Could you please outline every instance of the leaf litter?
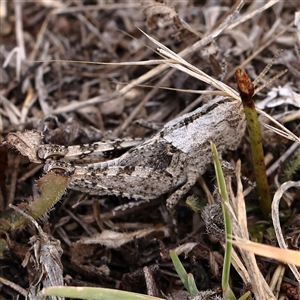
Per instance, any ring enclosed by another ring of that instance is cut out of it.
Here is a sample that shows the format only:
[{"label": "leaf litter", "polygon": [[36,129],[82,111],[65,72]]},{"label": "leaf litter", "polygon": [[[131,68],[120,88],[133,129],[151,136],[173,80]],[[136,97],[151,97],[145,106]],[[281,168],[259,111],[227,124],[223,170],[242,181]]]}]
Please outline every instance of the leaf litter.
[{"label": "leaf litter", "polygon": [[[245,68],[253,81],[281,48],[283,52],[263,80],[267,81],[285,69],[287,73],[258,92],[255,99],[259,108],[271,115],[299,137],[299,118],[298,109],[300,104],[299,49],[300,45],[299,32],[300,25],[296,2],[272,1],[237,4],[221,1],[199,4],[188,1],[173,2],[143,1],[114,2],[78,1],[71,3],[56,1],[34,1],[27,3],[7,2],[1,16],[1,96],[0,118],[1,140],[5,140],[8,133],[36,129],[43,133],[43,142],[56,142],[65,146],[119,138],[146,138],[155,133],[150,129],[137,125],[134,121],[138,119],[160,126],[173,118],[208,102],[216,93],[212,87],[181,72],[173,70],[155,54],[155,49],[140,29],[199,69],[228,86],[235,93],[234,73],[237,68]],[[197,286],[199,290],[209,290],[220,283],[217,270],[223,267],[218,255],[222,253],[222,247],[211,232],[207,235],[204,222],[199,215],[191,212],[182,200],[178,206],[178,234],[168,230],[171,220],[164,206],[164,198],[122,211],[112,212],[116,206],[127,203],[127,199],[110,196],[98,198],[69,190],[63,197],[40,221],[45,231],[60,242],[64,251],[62,262],[67,285],[83,285],[113,288],[122,287],[136,292],[147,293],[143,272],[134,273],[146,266],[158,266],[154,279],[159,291],[176,296],[175,290],[182,288],[164,251],[183,245],[185,257],[180,256],[188,271],[197,273]],[[3,157],[7,157],[8,165],[2,172],[6,175],[1,178],[1,208],[6,211],[10,202],[21,205],[39,197],[35,181],[42,176],[41,170],[11,149],[8,154],[3,150]],[[0,264],[8,271],[0,275],[5,283],[0,289],[6,300],[18,296],[16,285],[26,289],[33,284],[21,264],[27,254],[29,239],[35,234],[32,228],[8,232],[13,245],[17,240],[19,247],[11,246],[4,252]],[[255,257],[261,266],[258,271],[255,260],[245,254],[233,256],[235,270],[244,270],[240,275],[232,274],[233,288],[241,291],[248,281],[258,279],[263,287],[250,287],[256,299],[279,299],[280,293],[269,288],[278,265],[276,261]],[[258,229],[263,220],[257,211],[258,201],[251,187],[244,186],[245,204],[244,212],[239,206],[236,219],[243,230],[238,236],[246,238],[250,229],[254,239],[270,245],[276,245],[276,235],[270,233],[271,223],[265,224],[264,230]],[[282,158],[293,144],[275,133],[270,138],[270,132],[264,142],[265,157],[271,156],[269,179],[270,191],[275,192],[278,186],[277,177],[285,172]],[[280,205],[283,225],[280,229],[284,238],[291,237],[294,246],[299,248],[299,190],[292,188],[284,193],[290,200]],[[242,159],[241,174],[253,180],[246,135],[238,150],[226,153],[225,159],[232,162]],[[89,245],[71,246],[85,240],[111,231],[117,238],[118,248],[114,250],[95,239]],[[282,293],[296,300],[297,277],[286,272],[282,280]],[[212,169],[208,169],[203,178],[210,191],[214,192]],[[190,192],[205,203],[206,194],[196,185]],[[26,141],[31,155],[35,156],[35,143]],[[288,180],[299,181],[299,170],[296,169]],[[12,270],[17,270],[23,277],[15,276]],[[202,91],[201,95],[192,93],[193,90]],[[87,61],[92,63],[76,63],[71,61]],[[292,152],[287,159],[293,161]],[[249,272],[252,264],[255,272]],[[248,261],[250,265],[242,266]],[[20,154],[28,156],[28,152]]]}]

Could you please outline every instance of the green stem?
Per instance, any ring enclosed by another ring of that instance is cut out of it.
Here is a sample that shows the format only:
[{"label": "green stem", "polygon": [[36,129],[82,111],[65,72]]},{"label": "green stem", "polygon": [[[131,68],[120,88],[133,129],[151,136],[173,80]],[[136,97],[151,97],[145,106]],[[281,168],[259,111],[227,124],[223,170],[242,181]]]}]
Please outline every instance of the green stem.
[{"label": "green stem", "polygon": [[260,199],[260,204],[262,212],[266,220],[269,216],[271,211],[271,198],[266,174],[266,170],[264,160],[264,154],[262,144],[262,140],[260,130],[260,125],[257,116],[257,114],[252,96],[253,96],[254,92],[254,87],[246,73],[237,68],[236,73],[236,77],[240,94],[242,101],[246,118],[248,131],[249,133],[251,149],[255,178],[256,178],[257,189]]}]

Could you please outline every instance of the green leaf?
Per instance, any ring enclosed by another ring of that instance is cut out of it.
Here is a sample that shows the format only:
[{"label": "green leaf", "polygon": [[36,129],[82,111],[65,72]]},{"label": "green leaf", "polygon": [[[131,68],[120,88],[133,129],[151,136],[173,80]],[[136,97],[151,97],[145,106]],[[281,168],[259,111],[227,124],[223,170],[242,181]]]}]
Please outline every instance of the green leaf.
[{"label": "green leaf", "polygon": [[183,266],[174,250],[170,250],[170,256],[177,273],[185,287],[192,297],[196,295],[198,292],[194,279],[193,275],[191,274],[187,274],[187,273]]},{"label": "green leaf", "polygon": [[159,298],[141,294],[130,292],[111,289],[102,288],[80,287],[70,287],[58,286],[56,287],[50,287],[42,289],[42,294],[46,296],[55,296],[72,298],[79,299],[103,300],[121,300],[119,299],[126,300],[162,300],[162,298]]},{"label": "green leaf", "polygon": [[222,283],[223,295],[225,299],[236,300],[236,299],[229,285],[231,258],[232,244],[228,241],[232,235],[232,225],[231,221],[230,216],[223,202],[229,202],[228,194],[226,188],[226,184],[224,176],[222,170],[217,150],[215,145],[211,141],[211,147],[213,154],[214,165],[216,174],[219,191],[222,199],[221,204],[224,218],[225,232],[225,247],[224,262],[222,274]]}]

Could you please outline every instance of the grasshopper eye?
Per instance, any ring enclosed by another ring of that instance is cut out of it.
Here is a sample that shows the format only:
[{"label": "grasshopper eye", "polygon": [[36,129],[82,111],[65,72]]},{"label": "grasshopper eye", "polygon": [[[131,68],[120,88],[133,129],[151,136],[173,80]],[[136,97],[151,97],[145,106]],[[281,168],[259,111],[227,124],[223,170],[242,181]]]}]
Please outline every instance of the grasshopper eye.
[{"label": "grasshopper eye", "polygon": [[69,163],[64,162],[62,161],[58,161],[50,159],[48,159],[45,164],[44,168],[44,172],[47,173],[51,171],[62,171],[65,173],[69,174],[73,174],[75,170],[75,168]]},{"label": "grasshopper eye", "polygon": [[57,145],[52,145],[48,144],[50,145],[41,145],[37,152],[37,156],[41,159],[44,160],[52,158],[55,158],[64,157],[68,151],[66,147],[65,146]]}]

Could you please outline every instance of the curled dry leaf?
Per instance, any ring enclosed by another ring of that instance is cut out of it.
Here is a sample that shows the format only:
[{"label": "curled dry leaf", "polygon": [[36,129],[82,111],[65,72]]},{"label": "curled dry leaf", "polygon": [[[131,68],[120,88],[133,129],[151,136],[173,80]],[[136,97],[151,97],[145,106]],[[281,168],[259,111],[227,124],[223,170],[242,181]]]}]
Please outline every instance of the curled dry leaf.
[{"label": "curled dry leaf", "polygon": [[81,143],[90,143],[95,141],[99,141],[103,138],[102,132],[98,129],[92,126],[81,126],[79,122],[75,118],[71,117],[64,122],[60,122],[56,115],[51,115],[46,117],[38,122],[38,131],[42,132],[43,141],[48,144],[57,144],[67,146],[74,144],[74,141]]},{"label": "curled dry leaf", "polygon": [[[22,264],[23,267],[27,267],[28,271],[30,275],[30,286],[28,294],[28,299],[35,299],[39,298],[41,288],[40,283],[42,283],[43,287],[58,286],[64,286],[63,273],[63,267],[61,263],[61,258],[63,251],[60,244],[60,241],[43,232],[36,236],[30,237],[30,242],[32,246],[27,254],[25,259]],[[61,300],[65,298],[59,297],[52,297],[53,300]]]},{"label": "curled dry leaf", "polygon": [[[31,247],[26,252],[24,260],[23,258],[22,266],[27,268],[29,280],[29,287],[26,299],[33,300],[41,298],[41,287],[60,286],[64,285],[63,274],[63,267],[61,262],[61,258],[63,251],[61,247],[60,241],[44,232],[32,216],[18,207],[11,205],[10,206],[14,211],[36,227],[38,234],[31,237],[30,240]],[[48,298],[52,300],[64,300],[64,298],[55,296]]]},{"label": "curled dry leaf", "polygon": [[179,37],[179,39],[184,41],[188,44],[194,40],[201,39],[201,35],[195,30],[190,27],[182,20],[174,9],[166,4],[153,0],[151,1],[146,1],[143,5],[143,12],[147,19],[147,23],[148,27],[152,29],[154,28],[167,26],[171,23],[176,31],[175,36]]},{"label": "curled dry leaf", "polygon": [[154,1],[147,1],[144,4],[143,12],[147,18],[147,24],[149,28],[156,28],[157,26],[158,21],[157,19],[159,15],[161,22],[167,23],[173,20],[177,15],[176,11],[172,8],[163,3],[161,3]]},{"label": "curled dry leaf", "polygon": [[154,232],[163,231],[165,236],[169,236],[169,230],[165,227],[163,227],[158,229],[152,228],[134,231],[135,232],[124,233],[108,230],[103,231],[101,234],[96,234],[90,237],[79,240],[78,243],[91,244],[100,244],[109,248],[113,248],[114,249],[118,248],[127,243],[133,241],[134,238],[141,238],[146,236]]},{"label": "curled dry leaf", "polygon": [[263,99],[263,100],[256,103],[256,106],[261,109],[277,107],[283,105],[293,105],[298,108],[300,108],[300,94],[295,92],[293,89],[292,85],[289,83],[287,83],[283,86],[273,87],[268,93],[266,98]]},{"label": "curled dry leaf", "polygon": [[195,246],[198,246],[198,243],[186,243],[182,245],[179,245],[181,246],[175,248],[174,250],[178,256],[179,255],[182,253],[186,254],[185,255],[186,258],[188,254],[188,253],[193,250]]},{"label": "curled dry leaf", "polygon": [[[293,181],[288,181],[284,183],[279,187],[274,195],[272,205],[272,219],[275,232],[278,243],[281,248],[286,249],[287,249],[287,247],[283,233],[281,227],[279,213],[279,204],[282,196],[288,189],[292,187],[296,187],[299,188],[300,186],[300,181],[295,182]],[[300,282],[300,274],[298,270],[295,265],[297,264],[294,261],[293,263],[289,263],[289,267],[298,282],[299,284]],[[299,261],[299,255],[298,257],[298,263]],[[286,256],[284,255],[282,254],[282,256]]]},{"label": "curled dry leaf", "polygon": [[42,140],[42,136],[40,132],[36,131],[32,130],[34,131],[26,131],[22,133],[19,132],[15,133],[10,133],[7,137],[7,142],[8,142],[10,146],[12,146],[18,150],[23,156],[27,156],[30,161],[36,163],[41,163],[41,161],[37,156],[37,151],[39,147],[39,146],[43,144]]}]

